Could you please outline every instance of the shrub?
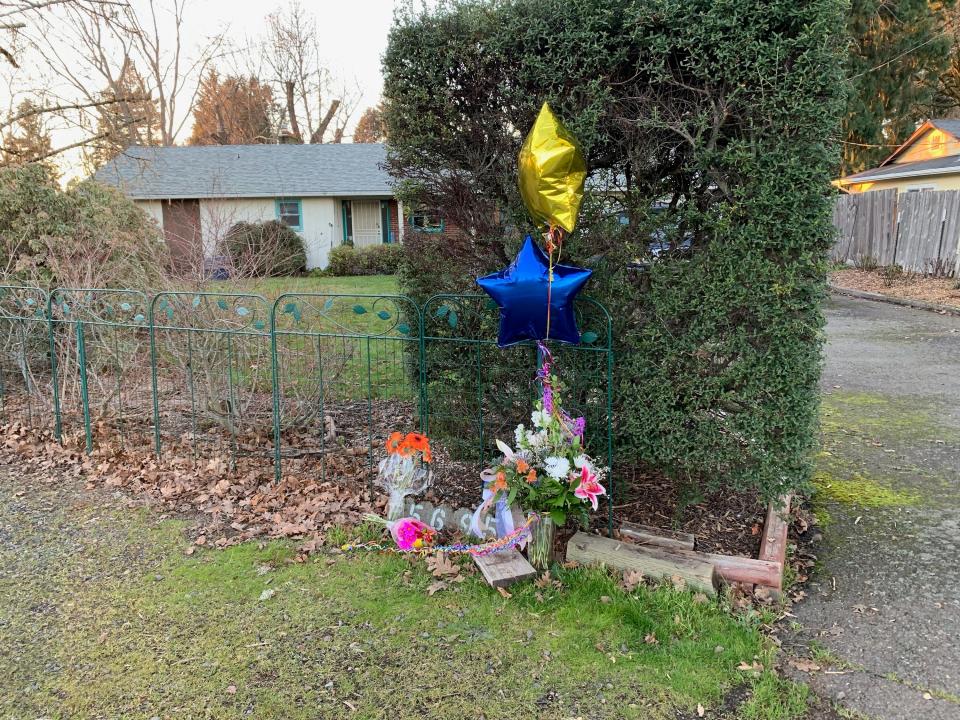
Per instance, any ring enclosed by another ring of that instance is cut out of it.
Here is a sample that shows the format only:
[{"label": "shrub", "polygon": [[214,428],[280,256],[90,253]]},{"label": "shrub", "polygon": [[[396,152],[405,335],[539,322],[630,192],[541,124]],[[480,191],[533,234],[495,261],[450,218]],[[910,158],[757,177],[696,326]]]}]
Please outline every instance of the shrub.
[{"label": "shrub", "polygon": [[[513,0],[492,5],[478,0],[455,1],[398,17],[384,58],[386,119],[390,138],[388,164],[405,203],[432,206],[466,232],[455,238],[410,238],[400,278],[404,291],[420,300],[435,292],[474,290],[473,277],[503,267],[519,246],[522,229],[532,230],[516,191],[516,157],[523,129],[529,128],[545,99],[580,139],[592,174],[578,229],[564,244],[563,261],[596,269],[587,291],[608,307],[614,317],[616,351],[615,438],[618,463],[656,465],[684,482],[758,489],[771,497],[808,479],[815,443],[827,249],[832,241],[830,178],[840,158],[836,141],[845,92],[842,75],[844,3],[839,0],[800,3],[760,0]],[[500,353],[501,394],[527,383],[527,374],[505,372],[523,353]],[[684,244],[685,250],[650,258],[651,235]],[[642,275],[629,265],[642,256],[651,260]],[[468,394],[452,388],[447,403]],[[440,366],[458,367],[453,355]]]},{"label": "shrub", "polygon": [[395,244],[384,244],[359,248],[349,245],[342,245],[334,248],[330,251],[328,273],[335,276],[386,275],[392,275],[396,273],[404,252],[402,246]]},{"label": "shrub", "polygon": [[306,268],[306,254],[302,237],[295,231],[277,220],[260,223],[238,222],[231,227],[226,236],[224,245],[235,276],[242,277],[288,276],[304,272]]},{"label": "shrub", "polygon": [[61,189],[41,164],[0,169],[0,260],[5,283],[20,283],[40,286],[138,288],[157,286],[169,264],[169,256],[159,228],[147,214],[117,190],[89,180],[81,182],[66,191]]}]

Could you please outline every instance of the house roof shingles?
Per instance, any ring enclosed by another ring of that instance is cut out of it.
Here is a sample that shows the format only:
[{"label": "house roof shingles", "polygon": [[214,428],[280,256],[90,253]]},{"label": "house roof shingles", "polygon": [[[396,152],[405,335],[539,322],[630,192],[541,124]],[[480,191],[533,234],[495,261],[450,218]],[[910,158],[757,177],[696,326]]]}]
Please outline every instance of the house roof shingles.
[{"label": "house roof shingles", "polygon": [[960,120],[950,119],[931,119],[929,122],[937,128],[954,136],[960,139]]},{"label": "house roof shingles", "polygon": [[864,171],[844,177],[841,181],[844,185],[885,179],[954,173],[960,173],[960,155],[953,155],[928,160],[888,165]]},{"label": "house roof shingles", "polygon": [[285,197],[388,197],[393,195],[393,182],[383,166],[386,156],[383,144],[343,144],[275,145],[244,145],[165,147],[131,147],[97,171],[94,179],[119,188],[133,199],[155,199]]}]

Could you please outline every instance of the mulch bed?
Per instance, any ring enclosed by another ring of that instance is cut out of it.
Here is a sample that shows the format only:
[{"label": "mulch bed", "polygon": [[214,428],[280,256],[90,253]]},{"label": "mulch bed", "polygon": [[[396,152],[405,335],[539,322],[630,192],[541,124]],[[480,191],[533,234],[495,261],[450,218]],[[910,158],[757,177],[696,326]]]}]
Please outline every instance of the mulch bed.
[{"label": "mulch bed", "polygon": [[865,270],[851,268],[835,271],[830,274],[830,281],[835,286],[848,289],[881,294],[899,298],[916,300],[948,306],[960,308],[960,290],[957,279],[927,277],[914,273],[892,273],[887,269]]},{"label": "mulch bed", "polygon": [[[194,461],[192,443],[188,435],[164,438],[164,458],[156,459],[149,444],[133,447],[129,442],[121,446],[107,422],[96,426],[95,453],[87,457],[79,431],[67,437],[63,446],[56,443],[48,431],[35,431],[14,422],[0,428],[0,442],[19,453],[25,462],[53,472],[66,472],[85,479],[89,486],[121,491],[153,501],[178,514],[206,518],[194,528],[197,543],[223,547],[254,538],[289,537],[300,539],[305,552],[320,547],[330,527],[361,523],[365,512],[382,513],[386,498],[375,491],[370,495],[370,417],[375,441],[397,427],[415,427],[415,408],[409,403],[380,401],[372,403],[339,403],[326,409],[336,429],[336,439],[321,449],[316,432],[284,431],[284,448],[308,448],[303,454],[284,458],[282,482],[274,483],[268,440],[258,435],[240,439],[241,454],[232,468],[223,440],[203,442],[207,453],[219,445],[221,454]],[[683,495],[676,484],[660,474],[620,468],[615,473],[614,526],[626,521],[692,533],[700,551],[757,557],[767,505],[756,495],[722,490],[692,499]],[[452,459],[442,441],[433,440],[435,479],[424,499],[436,506],[443,504],[455,508],[474,508],[480,501],[480,464]],[[603,504],[590,520],[594,532],[606,531],[609,509]],[[375,463],[381,456],[376,442],[373,455]],[[150,436],[145,423],[142,435]]]}]

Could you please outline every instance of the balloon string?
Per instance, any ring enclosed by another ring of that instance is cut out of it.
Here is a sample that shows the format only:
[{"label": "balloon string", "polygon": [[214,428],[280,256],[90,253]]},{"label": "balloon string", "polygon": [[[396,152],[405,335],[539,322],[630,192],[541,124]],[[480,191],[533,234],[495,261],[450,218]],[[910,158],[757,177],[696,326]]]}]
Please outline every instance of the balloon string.
[{"label": "balloon string", "polygon": [[[554,259],[553,255],[555,248],[557,251],[557,260],[558,264],[562,250],[562,230],[557,226],[550,224],[546,237],[549,262],[548,274],[547,308],[546,317],[545,340],[549,340],[551,320],[552,286],[554,278]],[[553,241],[556,237],[556,243]]]}]

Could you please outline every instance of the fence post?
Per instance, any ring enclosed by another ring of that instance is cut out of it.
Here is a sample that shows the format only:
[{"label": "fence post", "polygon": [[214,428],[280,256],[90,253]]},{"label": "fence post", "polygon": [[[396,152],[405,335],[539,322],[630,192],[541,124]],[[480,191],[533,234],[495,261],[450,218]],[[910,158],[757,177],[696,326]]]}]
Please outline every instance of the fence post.
[{"label": "fence post", "polygon": [[151,360],[151,383],[154,429],[154,436],[155,452],[158,459],[162,457],[162,446],[159,411],[157,354],[154,319],[154,306],[157,296],[155,295],[150,301],[147,310],[147,317],[149,333]]},{"label": "fence post", "polygon": [[93,449],[87,378],[86,365],[86,356],[83,325],[82,321],[76,320],[76,327],[77,348],[78,360],[78,365],[80,376],[80,386],[86,445],[86,450],[87,454],[91,454]]},{"label": "fence post", "polygon": [[281,452],[281,432],[279,375],[276,330],[276,309],[279,298],[271,305],[269,322],[270,334],[272,394],[273,413],[272,411],[274,443],[274,474],[275,482],[279,484],[282,477]]},{"label": "fence post", "polygon": [[52,397],[55,425],[54,430],[55,437],[58,443],[62,443],[62,422],[59,393],[57,365],[57,358],[55,338],[53,322],[52,300],[55,290],[47,295],[46,309],[48,336],[50,353],[51,375]]}]

